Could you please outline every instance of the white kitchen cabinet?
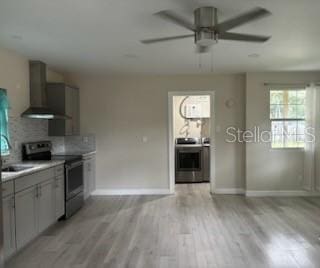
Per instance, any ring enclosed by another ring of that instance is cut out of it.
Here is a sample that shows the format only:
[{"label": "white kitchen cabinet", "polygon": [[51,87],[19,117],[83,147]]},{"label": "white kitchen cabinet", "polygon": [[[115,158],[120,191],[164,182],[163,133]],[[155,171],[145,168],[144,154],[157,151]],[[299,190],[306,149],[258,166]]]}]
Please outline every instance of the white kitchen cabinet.
[{"label": "white kitchen cabinet", "polygon": [[3,203],[4,233],[4,237],[5,257],[10,256],[23,247],[40,233],[46,229],[64,214],[65,207],[64,190],[64,165],[47,169],[27,175],[5,183],[2,185]]},{"label": "white kitchen cabinet", "polygon": [[4,251],[4,255],[5,259],[6,259],[15,253],[16,249],[15,232],[15,220],[14,195],[12,195],[7,197],[3,198],[3,204],[2,202],[3,210],[3,233]]},{"label": "white kitchen cabinet", "polygon": [[39,225],[38,232],[40,233],[42,232],[52,224],[55,220],[56,219],[55,214],[55,180],[54,178],[50,180],[42,183],[38,185],[39,192],[38,197],[38,215]]},{"label": "white kitchen cabinet", "polygon": [[93,155],[84,158],[84,197],[86,200],[95,189],[95,156]]},{"label": "white kitchen cabinet", "polygon": [[64,177],[65,176],[61,175],[55,178],[55,217],[56,221],[58,219],[65,214],[65,195]]},{"label": "white kitchen cabinet", "polygon": [[16,227],[16,241],[17,249],[21,248],[37,235],[38,231],[38,215],[37,211],[38,201],[38,192],[36,186],[32,186],[20,192],[15,194],[15,205]]}]

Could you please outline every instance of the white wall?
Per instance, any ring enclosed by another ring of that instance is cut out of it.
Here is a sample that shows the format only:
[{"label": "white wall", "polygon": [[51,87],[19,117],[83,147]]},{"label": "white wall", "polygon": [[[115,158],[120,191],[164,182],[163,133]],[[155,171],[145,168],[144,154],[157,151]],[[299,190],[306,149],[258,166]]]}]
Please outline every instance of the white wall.
[{"label": "white wall", "polygon": [[[271,149],[271,143],[246,143],[246,184],[247,190],[256,191],[275,191],[282,190],[286,191],[297,190],[302,190],[303,170],[303,150],[299,149]],[[263,85],[266,83],[307,83],[320,80],[320,72],[279,72],[277,73],[248,73],[246,76],[246,129],[253,129],[255,125],[263,130],[270,131],[269,108],[269,88]]]},{"label": "white wall", "polygon": [[[169,189],[168,162],[168,91],[191,90],[216,91],[215,96],[216,125],[220,131],[216,133],[216,184],[216,188],[243,188],[245,183],[244,178],[244,168],[245,164],[243,144],[226,144],[225,139],[225,128],[230,125],[235,125],[243,129],[244,125],[245,75],[170,76],[126,77],[92,77],[81,75],[68,78],[80,88],[81,96],[81,131],[85,133],[95,133],[97,146],[97,189],[136,189],[145,188]],[[225,101],[231,98],[237,103],[230,109],[226,108]],[[148,137],[148,143],[141,142],[143,135]]]},{"label": "white wall", "polygon": [[[7,93],[11,103],[10,116],[20,116],[22,112],[28,108],[30,103],[29,98],[29,66],[28,59],[14,52],[0,47],[0,88],[7,89]],[[64,80],[64,76],[52,70],[48,69],[47,72],[47,82],[61,82]]]}]

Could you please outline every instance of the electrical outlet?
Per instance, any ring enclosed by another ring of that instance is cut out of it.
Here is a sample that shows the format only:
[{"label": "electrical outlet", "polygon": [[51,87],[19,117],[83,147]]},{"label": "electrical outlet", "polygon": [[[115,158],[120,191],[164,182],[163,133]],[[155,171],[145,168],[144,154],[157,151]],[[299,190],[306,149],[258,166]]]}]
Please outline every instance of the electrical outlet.
[{"label": "electrical outlet", "polygon": [[83,138],[83,142],[86,143],[88,143],[89,139],[87,136],[84,136]]}]

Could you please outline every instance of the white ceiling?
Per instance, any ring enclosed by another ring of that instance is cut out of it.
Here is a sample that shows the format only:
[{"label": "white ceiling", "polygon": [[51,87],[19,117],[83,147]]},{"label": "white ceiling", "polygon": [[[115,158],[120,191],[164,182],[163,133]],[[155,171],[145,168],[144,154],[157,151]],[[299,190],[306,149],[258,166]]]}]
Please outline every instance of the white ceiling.
[{"label": "white ceiling", "polygon": [[[210,1],[192,0],[23,0],[0,0],[0,46],[12,49],[32,59],[39,59],[56,68],[67,71],[81,71],[168,74],[185,73],[207,73],[211,71],[211,56],[213,60],[213,72],[238,72],[272,70],[320,70],[320,0],[214,0]],[[186,30],[152,15],[156,12],[167,9],[172,9],[192,18],[192,10],[197,7],[206,5],[216,6],[219,10],[219,20],[221,21],[258,6],[264,7],[273,12],[272,16],[234,30],[236,32],[266,35],[272,35],[272,39],[264,44],[255,44],[239,42],[221,41],[213,47],[213,54],[205,54],[200,57],[194,51],[193,38],[158,44],[148,45],[140,44],[139,39],[153,38],[190,33]],[[260,54],[260,57],[248,57],[248,54]]]}]

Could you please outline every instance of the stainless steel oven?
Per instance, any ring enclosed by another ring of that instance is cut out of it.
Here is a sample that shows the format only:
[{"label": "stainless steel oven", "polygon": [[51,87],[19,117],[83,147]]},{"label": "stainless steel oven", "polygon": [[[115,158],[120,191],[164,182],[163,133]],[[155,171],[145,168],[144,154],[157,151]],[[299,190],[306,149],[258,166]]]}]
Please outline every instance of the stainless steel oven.
[{"label": "stainless steel oven", "polygon": [[197,172],[201,171],[202,167],[202,146],[188,147],[183,146],[185,147],[177,147],[176,150],[176,168],[178,172],[188,171],[189,172]]},{"label": "stainless steel oven", "polygon": [[175,171],[176,169],[175,176],[175,180],[177,183],[188,182],[201,182],[203,179],[203,160],[202,162],[203,154],[203,149],[201,144],[186,144],[182,145],[177,144],[175,151]]},{"label": "stainless steel oven", "polygon": [[68,218],[71,216],[83,206],[84,202],[84,195],[83,190],[84,192],[83,169],[83,160],[79,160],[74,162],[66,162],[65,167],[65,185],[66,189],[65,194],[65,201],[66,199],[65,206],[65,217]]},{"label": "stainless steel oven", "polygon": [[75,196],[82,191],[83,191],[84,186],[83,179],[83,161],[76,161],[78,162],[69,163],[65,165],[66,179],[66,199],[69,200]]},{"label": "stainless steel oven", "polygon": [[196,138],[176,138],[175,155],[175,179],[176,183],[186,183],[201,182],[205,182],[209,181],[209,169],[210,171],[209,156],[210,152],[209,147],[205,147],[201,140]]}]

